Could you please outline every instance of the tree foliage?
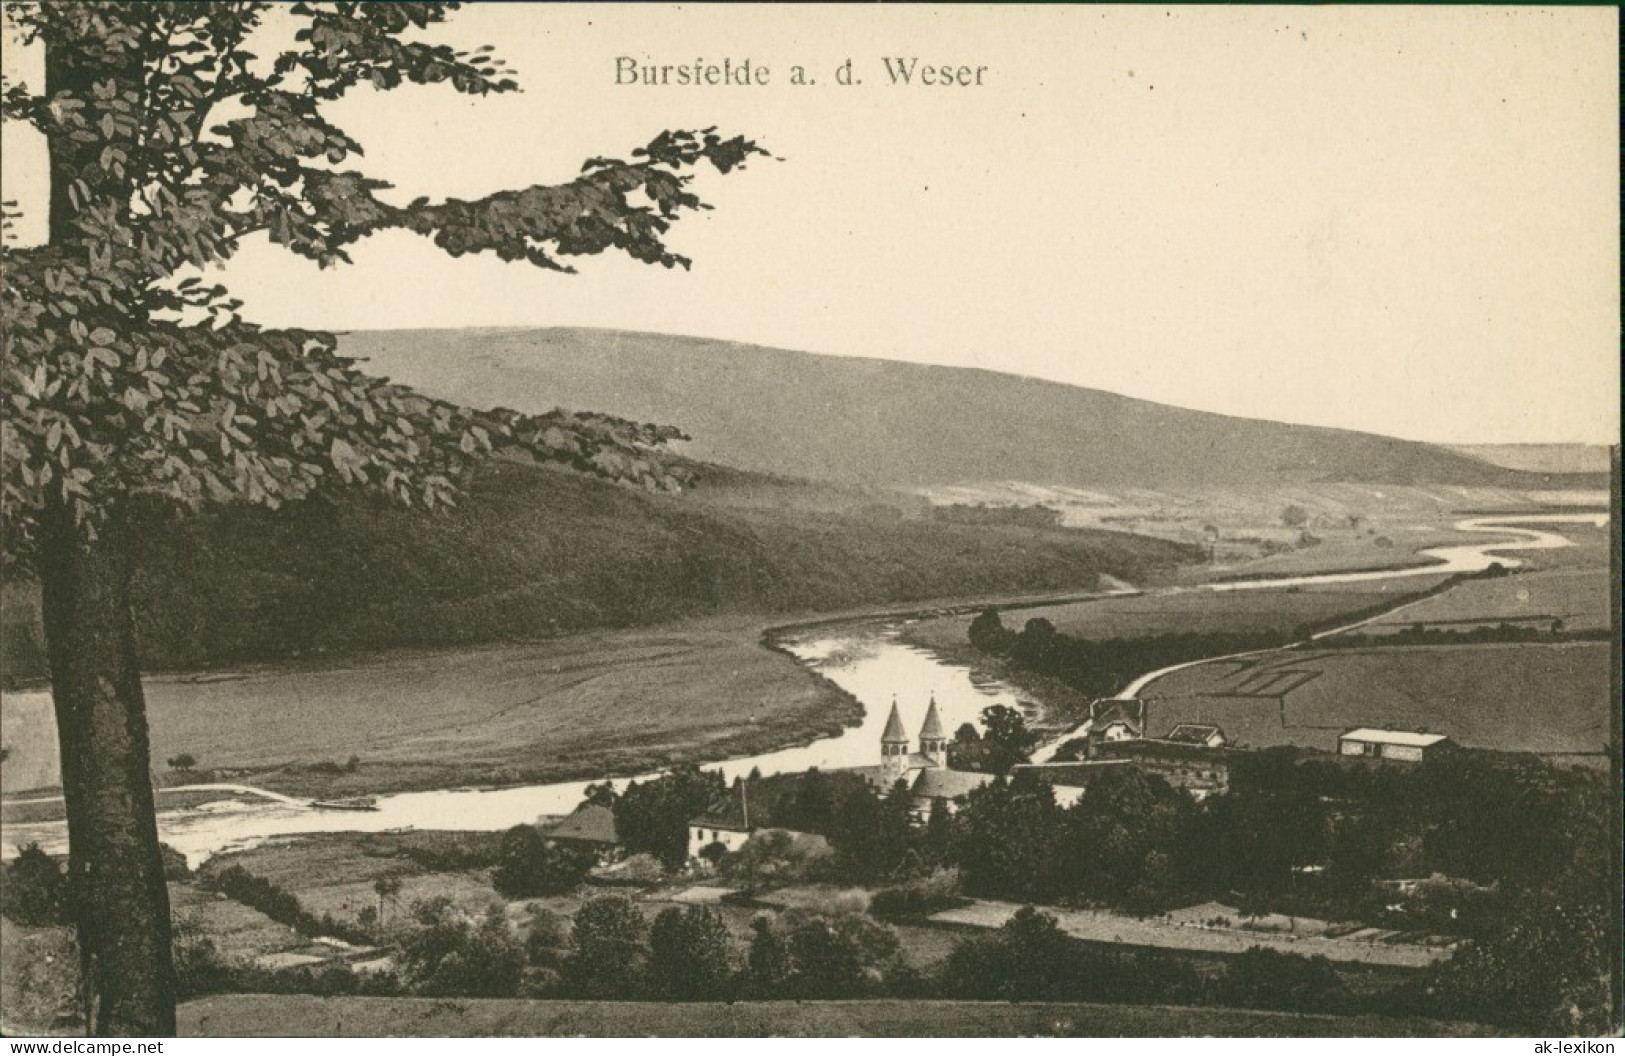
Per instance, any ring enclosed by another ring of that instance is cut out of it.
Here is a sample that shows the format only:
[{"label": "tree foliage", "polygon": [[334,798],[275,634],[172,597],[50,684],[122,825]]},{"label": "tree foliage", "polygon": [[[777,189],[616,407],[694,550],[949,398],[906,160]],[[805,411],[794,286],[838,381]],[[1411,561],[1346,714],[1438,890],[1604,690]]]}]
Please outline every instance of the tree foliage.
[{"label": "tree foliage", "polygon": [[427,996],[510,997],[516,996],[526,961],[526,949],[508,925],[500,907],[495,906],[477,921],[469,921],[445,903],[428,903],[416,913],[420,925],[402,942],[399,958],[401,970],[413,992]]},{"label": "tree foliage", "polygon": [[504,450],[656,489],[680,483],[657,451],[677,430],[562,409],[541,415],[456,406],[364,374],[326,332],[262,327],[243,317],[231,292],[201,276],[256,237],[325,266],[345,262],[355,242],[387,229],[416,233],[451,255],[479,253],[567,272],[572,258],[615,250],[648,264],[688,266],[663,240],[679,217],[707,207],[689,187],[700,167],[728,174],[762,151],[751,141],[710,131],[666,130],[625,158],[591,158],[566,182],[498,192],[476,200],[403,200],[359,165],[363,146],[333,120],[333,104],[355,90],[438,84],[474,97],[518,87],[488,47],[467,53],[423,39],[458,6],[440,2],[97,2],[49,0],[5,4],[6,33],[44,53],[43,84],[4,83],[0,114],[43,135],[49,162],[48,241],[19,246],[8,221],[0,246],[3,373],[0,377],[0,510],[5,568],[38,575],[63,767],[81,966],[95,1033],[170,1034],[175,1030],[170,918],[157,843],[134,605],[132,521],[149,504],[189,510],[217,502],[274,507],[340,488],[359,489],[403,506],[435,508],[454,502],[476,460]]},{"label": "tree foliage", "polygon": [[642,986],[649,952],[647,922],[632,901],[623,896],[613,895],[589,899],[575,916],[572,931],[574,954],[566,964],[565,979],[578,996],[599,999],[635,997]]},{"label": "tree foliage", "polygon": [[199,268],[228,259],[253,235],[327,266],[344,261],[356,241],[389,228],[416,232],[453,255],[484,253],[557,271],[571,271],[568,259],[613,249],[663,267],[689,266],[663,239],[680,215],[707,207],[688,186],[701,165],[727,174],[763,151],[750,141],[709,131],[665,131],[625,159],[592,158],[574,179],[471,200],[391,202],[388,185],[357,168],[362,146],[325,114],[328,105],[356,89],[439,83],[473,96],[512,91],[518,84],[486,50],[466,54],[411,38],[455,10],[450,3],[48,3],[7,5],[14,27],[48,52],[46,85],[5,85],[4,116],[33,126],[53,145],[53,181],[64,183],[72,202],[46,246],[5,248],[4,513],[9,557],[29,560],[40,509],[57,501],[90,526],[123,496],[152,493],[188,506],[231,500],[273,506],[335,486],[365,487],[403,504],[431,507],[452,501],[470,460],[504,447],[655,488],[677,482],[648,452],[678,432],[591,414],[523,415],[458,407],[364,375],[326,333],[261,328],[243,319],[228,290],[200,279]]},{"label": "tree foliage", "polygon": [[669,868],[678,868],[686,861],[688,854],[688,821],[706,811],[726,788],[720,772],[702,772],[697,765],[687,764],[651,781],[630,783],[613,805],[617,830],[629,851],[655,855]]},{"label": "tree foliage", "polygon": [[516,825],[504,833],[499,851],[500,860],[492,876],[493,886],[507,898],[523,898],[570,891],[580,884],[595,863],[595,856],[589,849],[549,844],[533,825]]},{"label": "tree foliage", "polygon": [[733,974],[730,938],[727,926],[720,913],[711,906],[697,905],[684,908],[670,907],[658,914],[651,928],[648,976],[651,993],[672,1000],[718,1000],[728,996]]}]

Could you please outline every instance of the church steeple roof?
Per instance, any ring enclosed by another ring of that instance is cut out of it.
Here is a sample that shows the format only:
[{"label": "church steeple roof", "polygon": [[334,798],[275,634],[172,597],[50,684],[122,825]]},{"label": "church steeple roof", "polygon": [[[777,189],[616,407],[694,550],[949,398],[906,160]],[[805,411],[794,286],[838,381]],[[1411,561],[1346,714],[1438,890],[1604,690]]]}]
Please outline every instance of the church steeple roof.
[{"label": "church steeple roof", "polygon": [[944,740],[944,733],[937,705],[933,695],[920,732],[920,739],[922,743],[928,740]]},{"label": "church steeple roof", "polygon": [[895,699],[892,703],[891,711],[881,739],[882,743],[907,743],[908,739],[903,726]]}]

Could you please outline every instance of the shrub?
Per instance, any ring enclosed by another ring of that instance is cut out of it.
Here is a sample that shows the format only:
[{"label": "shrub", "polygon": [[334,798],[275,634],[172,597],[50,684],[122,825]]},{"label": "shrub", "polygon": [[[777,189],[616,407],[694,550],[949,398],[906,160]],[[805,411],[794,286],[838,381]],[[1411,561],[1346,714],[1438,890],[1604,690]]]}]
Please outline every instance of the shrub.
[{"label": "shrub", "polygon": [[501,998],[517,996],[524,973],[526,952],[509,927],[500,907],[494,907],[477,923],[468,922],[447,905],[436,902],[431,909],[421,906],[421,915],[429,918],[425,926],[411,933],[401,945],[400,964],[411,991],[424,996]]},{"label": "shrub", "polygon": [[877,891],[871,899],[869,909],[872,915],[885,919],[895,919],[911,917],[924,917],[959,904],[960,877],[957,869],[936,870],[925,878]]},{"label": "shrub", "polygon": [[194,875],[184,855],[174,848],[166,843],[160,843],[160,851],[165,879],[172,882],[183,882],[191,880]]},{"label": "shrub", "polygon": [[731,879],[752,887],[764,887],[812,880],[827,874],[835,855],[825,838],[819,836],[792,833],[783,829],[765,829],[756,833],[736,852],[726,855],[720,864],[722,872]]},{"label": "shrub", "polygon": [[1231,962],[1217,985],[1221,1003],[1249,1007],[1298,1012],[1341,1012],[1347,996],[1343,984],[1330,961],[1323,957],[1308,957],[1280,952],[1260,947],[1252,947]]},{"label": "shrub", "polygon": [[70,916],[68,882],[55,860],[34,843],[20,848],[18,857],[0,869],[0,911],[7,917],[22,924],[40,926],[65,923]]},{"label": "shrub", "polygon": [[862,996],[879,992],[886,974],[895,964],[900,946],[896,931],[866,916],[853,913],[825,914],[793,909],[784,913],[776,924],[784,936],[790,971],[786,984],[791,995],[799,998],[828,999]]}]

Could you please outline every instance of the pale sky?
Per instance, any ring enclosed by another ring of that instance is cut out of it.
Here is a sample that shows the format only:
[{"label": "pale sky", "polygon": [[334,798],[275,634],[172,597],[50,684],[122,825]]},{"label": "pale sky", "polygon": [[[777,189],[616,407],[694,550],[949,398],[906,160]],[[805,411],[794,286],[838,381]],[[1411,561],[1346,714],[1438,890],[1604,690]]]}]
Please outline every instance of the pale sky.
[{"label": "pale sky", "polygon": [[[473,101],[440,87],[357,93],[332,113],[367,148],[366,171],[397,183],[401,198],[473,195],[572,177],[587,156],[623,153],[670,126],[749,133],[782,158],[695,186],[717,211],[681,220],[669,242],[696,262],[689,274],[607,257],[581,259],[573,278],[481,258],[447,259],[415,235],[389,234],[357,247],[354,266],[328,272],[251,242],[224,276],[257,321],[312,327],[592,326],[691,334],[810,351],[979,367],[1028,374],[1193,408],[1450,442],[1616,442],[1619,435],[1618,19],[1615,9],[1439,8],[699,7],[473,4],[438,33],[453,44],[492,43],[517,71],[524,93]],[[747,59],[772,71],[768,86],[616,86],[617,56],[660,65]],[[915,56],[924,63],[987,66],[982,87],[890,86],[881,59]],[[8,133],[4,196],[28,201],[41,176],[36,146]],[[863,85],[836,86],[833,72],[848,57]],[[818,83],[789,84],[796,63]]]}]

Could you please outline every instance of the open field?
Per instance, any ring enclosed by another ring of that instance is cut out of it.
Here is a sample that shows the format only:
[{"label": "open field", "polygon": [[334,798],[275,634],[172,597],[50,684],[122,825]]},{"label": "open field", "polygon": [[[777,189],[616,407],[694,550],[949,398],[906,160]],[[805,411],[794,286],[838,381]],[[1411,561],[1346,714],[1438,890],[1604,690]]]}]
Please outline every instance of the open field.
[{"label": "open field", "polygon": [[1516,556],[1524,563],[1523,568],[1530,570],[1571,568],[1590,568],[1609,569],[1613,544],[1609,528],[1580,524],[1566,524],[1556,529],[1575,545],[1549,550],[1519,552]]},{"label": "open field", "polygon": [[351,998],[227,994],[190,1002],[179,1008],[181,1037],[240,1036],[636,1037],[1045,1037],[1175,1037],[1179,1036],[1304,1037],[1495,1036],[1495,1030],[1480,1025],[1370,1016],[1336,1017],[1221,1009],[1117,1005],[927,1001],[745,1002],[730,1004]]},{"label": "open field", "polygon": [[[1301,588],[1107,597],[1059,605],[1016,608],[1004,613],[1005,626],[1018,631],[1027,619],[1047,618],[1060,633],[1087,640],[1143,638],[1182,633],[1290,633],[1304,625],[1319,624],[1386,605],[1399,605],[1408,597],[1441,583],[1443,578],[1417,577],[1385,583],[1360,583]],[[935,649],[966,644],[971,615],[925,620],[908,627],[908,639]]]},{"label": "open field", "polygon": [[[1455,946],[1441,937],[1402,934],[1377,928],[1338,929],[1324,921],[1295,917],[1293,930],[1239,925],[1240,913],[1233,908],[1208,903],[1205,914],[1193,919],[1170,916],[1142,918],[1103,910],[1052,910],[1063,932],[1087,942],[1220,955],[1239,955],[1256,946],[1299,956],[1322,956],[1333,962],[1402,969],[1422,969],[1449,958]],[[1002,927],[1021,907],[1015,903],[978,900],[934,914],[930,919],[940,923],[987,929]],[[1231,926],[1209,926],[1204,920],[1221,916],[1232,922]]]},{"label": "open field", "polygon": [[1170,673],[1145,687],[1150,724],[1161,729],[1179,721],[1219,724],[1233,741],[1249,748],[1288,744],[1334,751],[1338,734],[1351,727],[1388,726],[1444,733],[1466,746],[1564,756],[1599,755],[1607,751],[1612,711],[1617,705],[1610,685],[1610,646],[1602,641],[1553,644],[1507,644],[1355,648],[1332,650],[1285,650],[1254,658],[1214,661]]},{"label": "open field", "polygon": [[401,889],[384,911],[385,923],[418,901],[442,896],[473,917],[504,901],[489,884],[489,869],[432,869],[408,857],[403,847],[431,838],[445,848],[458,846],[494,860],[500,833],[414,833],[398,836],[351,833],[330,833],[272,840],[245,851],[219,856],[203,868],[206,873],[236,865],[295,894],[305,910],[318,917],[329,914],[340,924],[359,925],[359,913],[368,906],[379,907],[374,882],[388,877],[400,881]]},{"label": "open field", "polygon": [[[155,760],[190,752],[202,770],[225,771],[272,789],[322,795],[601,777],[605,773],[635,773],[683,760],[708,761],[812,740],[859,720],[860,706],[830,683],[811,676],[792,658],[759,646],[760,625],[737,619],[667,629],[588,633],[528,644],[453,650],[387,653],[352,661],[147,679],[146,692]],[[7,693],[0,701],[10,756],[0,771],[7,792],[55,784],[55,734],[48,693]],[[361,760],[355,772],[321,773],[307,769],[310,763],[343,763],[353,754]]]},{"label": "open field", "polygon": [[1557,620],[1567,632],[1607,629],[1613,624],[1609,572],[1605,567],[1554,569],[1462,582],[1440,594],[1422,600],[1362,627],[1359,633],[1369,635],[1392,633],[1416,625],[1439,630],[1468,631],[1480,626],[1504,623],[1547,629]]},{"label": "open field", "polygon": [[247,963],[265,955],[307,945],[307,941],[287,925],[277,923],[258,910],[233,900],[202,889],[193,882],[169,884],[172,915],[179,933],[184,936],[194,936],[212,941],[225,959],[237,963]]}]

